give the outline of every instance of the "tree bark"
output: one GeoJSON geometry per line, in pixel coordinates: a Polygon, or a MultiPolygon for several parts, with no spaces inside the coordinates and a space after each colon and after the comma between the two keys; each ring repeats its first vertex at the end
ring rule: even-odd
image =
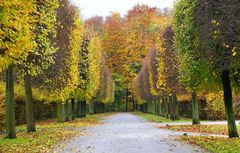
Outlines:
{"type": "Polygon", "coordinates": [[[126,105],[125,103],[126,107],[126,112],[128,112],[128,89],[126,89],[126,105]]]}
{"type": "Polygon", "coordinates": [[[14,88],[13,71],[13,66],[11,65],[7,68],[6,73],[6,138],[13,139],[17,138],[16,137],[15,119],[14,102],[14,88]]]}
{"type": "Polygon", "coordinates": [[[173,98],[174,112],[174,120],[179,120],[180,119],[179,114],[178,104],[177,97],[176,93],[173,93],[173,98]]]}
{"type": "Polygon", "coordinates": [[[65,114],[66,114],[65,110],[66,112],[65,108],[64,104],[63,104],[59,102],[58,103],[58,110],[57,117],[57,121],[61,123],[64,123],[66,119],[64,118],[66,118],[65,114]]]}
{"type": "Polygon", "coordinates": [[[89,114],[91,115],[95,113],[95,106],[93,105],[95,105],[94,102],[95,101],[91,101],[89,104],[89,114]]]}
{"type": "Polygon", "coordinates": [[[192,91],[192,124],[200,124],[199,116],[198,103],[197,94],[195,90],[193,93],[192,91]]]}
{"type": "Polygon", "coordinates": [[[174,114],[175,116],[174,112],[174,108],[173,97],[172,95],[170,96],[169,97],[169,106],[170,114],[170,118],[171,120],[175,120],[174,114]]]}
{"type": "Polygon", "coordinates": [[[86,117],[86,101],[82,101],[82,117],[86,117]]]}
{"type": "Polygon", "coordinates": [[[224,94],[224,98],[225,108],[227,116],[228,126],[228,134],[230,138],[239,137],[237,130],[236,125],[234,114],[233,107],[232,96],[232,92],[230,79],[229,74],[229,70],[226,70],[222,72],[222,82],[224,94]]]}
{"type": "Polygon", "coordinates": [[[27,132],[34,132],[36,131],[34,117],[34,108],[32,94],[31,76],[29,73],[27,68],[25,68],[24,83],[25,91],[25,95],[26,111],[26,120],[27,128],[27,132]]]}

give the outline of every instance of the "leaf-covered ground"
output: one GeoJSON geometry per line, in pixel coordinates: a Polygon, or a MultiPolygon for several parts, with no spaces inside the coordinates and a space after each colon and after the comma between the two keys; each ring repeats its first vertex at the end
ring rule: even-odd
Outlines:
{"type": "Polygon", "coordinates": [[[133,112],[133,114],[138,116],[146,120],[159,123],[170,122],[188,122],[192,120],[190,119],[183,118],[180,120],[172,121],[172,120],[167,118],[156,115],[151,114],[147,113],[137,112],[133,112]]]}
{"type": "Polygon", "coordinates": [[[181,141],[183,141],[200,146],[211,152],[216,153],[239,153],[240,151],[240,139],[238,138],[231,139],[223,137],[215,137],[191,136],[183,136],[179,138],[176,138],[181,141]]]}
{"type": "Polygon", "coordinates": [[[37,132],[31,133],[27,133],[26,130],[25,126],[18,126],[17,129],[17,139],[13,140],[7,139],[5,139],[3,134],[0,134],[0,152],[9,153],[28,153],[26,152],[33,153],[39,153],[52,152],[52,151],[57,144],[57,147],[61,147],[62,142],[67,141],[77,136],[83,135],[84,133],[78,129],[82,127],[87,127],[97,125],[103,123],[100,121],[101,117],[105,116],[104,114],[100,114],[98,115],[94,115],[88,116],[85,118],[80,119],[76,119],[76,120],[64,123],[58,123],[54,120],[51,120],[40,122],[36,124],[37,132]]]}
{"type": "MultiPolygon", "coordinates": [[[[171,130],[187,132],[204,133],[211,134],[224,135],[228,135],[228,130],[227,125],[175,125],[171,126],[162,126],[158,128],[163,128],[171,130]]],[[[240,130],[240,125],[238,125],[238,130],[240,130]]]]}
{"type": "MultiPolygon", "coordinates": [[[[239,138],[235,139],[230,139],[226,137],[200,136],[183,136],[176,139],[187,142],[193,144],[197,145],[205,149],[215,153],[239,153],[240,149],[240,140],[239,138]]],[[[209,134],[224,135],[228,135],[227,125],[176,125],[172,126],[168,126],[160,127],[158,128],[163,128],[171,130],[185,132],[204,133],[209,134]]],[[[240,130],[240,125],[238,125],[238,130],[240,130]]]]}

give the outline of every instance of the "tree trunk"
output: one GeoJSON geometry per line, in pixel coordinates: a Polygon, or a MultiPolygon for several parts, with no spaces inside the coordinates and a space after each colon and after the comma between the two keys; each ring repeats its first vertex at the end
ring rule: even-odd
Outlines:
{"type": "Polygon", "coordinates": [[[25,91],[25,95],[26,111],[26,120],[27,128],[27,132],[34,132],[36,131],[34,119],[34,108],[32,94],[31,77],[32,76],[28,73],[28,69],[25,69],[24,83],[25,91]]]}
{"type": "Polygon", "coordinates": [[[192,91],[192,124],[200,124],[199,116],[198,103],[197,94],[195,90],[193,93],[192,91]]]}
{"type": "Polygon", "coordinates": [[[175,120],[174,113],[174,107],[173,100],[173,96],[171,96],[173,95],[169,96],[169,106],[170,114],[170,118],[171,120],[175,120]]]}
{"type": "Polygon", "coordinates": [[[126,112],[128,112],[128,89],[126,89],[126,105],[125,103],[126,107],[126,112]]]}
{"type": "Polygon", "coordinates": [[[86,101],[82,101],[82,106],[81,104],[82,108],[82,117],[86,117],[86,101]]]}
{"type": "Polygon", "coordinates": [[[13,66],[11,65],[7,68],[6,73],[6,138],[13,139],[17,138],[16,137],[15,120],[14,102],[14,88],[13,71],[13,66]]]}
{"type": "Polygon", "coordinates": [[[177,97],[176,93],[173,93],[173,98],[174,112],[174,120],[179,120],[180,119],[179,114],[178,104],[177,97]]]}
{"type": "Polygon", "coordinates": [[[73,111],[72,106],[73,108],[72,104],[72,100],[68,100],[68,105],[67,103],[68,107],[68,120],[71,120],[69,121],[73,120],[73,111]]]}
{"type": "Polygon", "coordinates": [[[65,114],[66,114],[65,110],[66,112],[65,108],[64,104],[63,104],[59,102],[58,103],[58,110],[57,117],[57,121],[61,123],[64,123],[66,119],[64,118],[66,118],[65,114]]]}
{"type": "Polygon", "coordinates": [[[169,112],[169,104],[168,97],[166,97],[165,100],[165,105],[166,109],[165,107],[166,113],[166,118],[169,118],[170,117],[169,112]]]}
{"type": "Polygon", "coordinates": [[[67,100],[64,105],[65,115],[65,121],[70,121],[69,116],[69,111],[68,107],[69,109],[69,104],[68,100],[67,100]]]}
{"type": "Polygon", "coordinates": [[[159,115],[162,116],[163,115],[162,110],[162,104],[161,99],[163,98],[159,97],[158,100],[158,102],[159,106],[158,104],[159,111],[159,115]]]}
{"type": "Polygon", "coordinates": [[[237,130],[236,125],[234,114],[233,107],[232,96],[232,92],[230,80],[229,75],[229,70],[226,70],[222,72],[222,80],[224,95],[225,110],[226,110],[228,125],[228,133],[230,138],[239,137],[237,130]]]}
{"type": "Polygon", "coordinates": [[[95,101],[91,101],[89,104],[89,114],[91,115],[95,113],[95,106],[93,105],[95,105],[94,102],[95,101]]]}
{"type": "Polygon", "coordinates": [[[132,99],[131,97],[132,102],[132,106],[133,108],[132,110],[134,113],[135,109],[135,105],[133,93],[132,94],[132,99]]]}
{"type": "Polygon", "coordinates": [[[75,99],[72,99],[71,101],[72,105],[71,103],[72,107],[72,120],[75,120],[75,99]]]}

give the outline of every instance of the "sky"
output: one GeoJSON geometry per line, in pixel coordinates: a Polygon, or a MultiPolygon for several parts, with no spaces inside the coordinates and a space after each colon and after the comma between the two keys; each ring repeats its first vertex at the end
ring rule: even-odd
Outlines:
{"type": "Polygon", "coordinates": [[[106,17],[106,16],[110,15],[111,12],[119,12],[123,17],[127,12],[127,11],[131,9],[134,5],[139,4],[147,4],[148,6],[160,8],[171,7],[173,7],[173,4],[174,0],[71,0],[73,4],[74,3],[75,4],[80,8],[81,12],[83,18],[86,19],[97,15],[106,17]]]}

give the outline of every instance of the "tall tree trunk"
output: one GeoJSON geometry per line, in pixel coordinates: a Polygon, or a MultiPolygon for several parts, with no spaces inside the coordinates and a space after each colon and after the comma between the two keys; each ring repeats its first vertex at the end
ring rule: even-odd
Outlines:
{"type": "Polygon", "coordinates": [[[89,114],[91,115],[95,113],[95,106],[94,101],[91,101],[89,104],[89,114]]]}
{"type": "Polygon", "coordinates": [[[86,117],[86,101],[82,101],[82,117],[86,117]]]}
{"type": "Polygon", "coordinates": [[[170,117],[169,112],[169,100],[167,96],[165,99],[166,113],[166,118],[169,118],[170,117]]]}
{"type": "Polygon", "coordinates": [[[174,120],[179,120],[180,119],[179,114],[178,104],[177,97],[176,93],[173,93],[173,98],[174,112],[174,120]]]}
{"type": "Polygon", "coordinates": [[[133,108],[132,110],[134,113],[135,109],[135,105],[133,93],[132,92],[132,97],[131,98],[132,102],[132,106],[133,108]]]}
{"type": "Polygon", "coordinates": [[[169,96],[169,106],[170,114],[170,118],[171,120],[175,120],[174,114],[175,116],[174,111],[174,107],[173,100],[173,96],[171,96],[173,95],[169,96]]]}
{"type": "Polygon", "coordinates": [[[71,100],[72,106],[72,119],[75,120],[76,114],[76,107],[75,109],[76,106],[75,99],[73,99],[71,100]]]}
{"type": "Polygon", "coordinates": [[[159,115],[162,116],[163,115],[162,110],[162,103],[161,99],[163,98],[159,97],[158,100],[158,102],[159,106],[158,104],[159,111],[159,115]]]}
{"type": "Polygon", "coordinates": [[[24,83],[25,91],[25,95],[26,111],[26,120],[27,128],[27,132],[34,132],[36,131],[34,119],[34,108],[32,94],[31,77],[31,75],[29,73],[27,68],[25,68],[24,83]]]}
{"type": "Polygon", "coordinates": [[[232,96],[232,92],[230,79],[229,74],[229,70],[226,70],[222,72],[222,82],[224,94],[224,98],[225,108],[227,116],[228,124],[228,133],[230,138],[237,137],[239,137],[237,130],[236,125],[234,114],[233,107],[232,96]]]}
{"type": "Polygon", "coordinates": [[[15,120],[14,102],[14,88],[13,71],[13,66],[11,65],[7,68],[6,73],[6,138],[13,139],[17,138],[16,137],[15,120]]]}
{"type": "Polygon", "coordinates": [[[69,114],[69,104],[68,100],[67,100],[64,105],[65,115],[65,121],[70,121],[69,114]]]}
{"type": "Polygon", "coordinates": [[[57,121],[61,123],[64,123],[66,119],[64,118],[66,118],[65,114],[66,114],[65,110],[66,112],[65,108],[64,104],[63,104],[60,102],[58,102],[58,110],[57,117],[57,121]]]}
{"type": "Polygon", "coordinates": [[[192,92],[192,124],[200,124],[199,115],[198,104],[198,100],[196,91],[192,92]]]}
{"type": "Polygon", "coordinates": [[[71,99],[69,100],[68,101],[68,105],[67,103],[68,107],[68,118],[70,121],[73,120],[73,110],[72,106],[73,108],[72,103],[72,99],[71,99]]]}
{"type": "Polygon", "coordinates": [[[126,105],[125,103],[126,107],[126,112],[128,112],[128,89],[126,89],[126,105]]]}

